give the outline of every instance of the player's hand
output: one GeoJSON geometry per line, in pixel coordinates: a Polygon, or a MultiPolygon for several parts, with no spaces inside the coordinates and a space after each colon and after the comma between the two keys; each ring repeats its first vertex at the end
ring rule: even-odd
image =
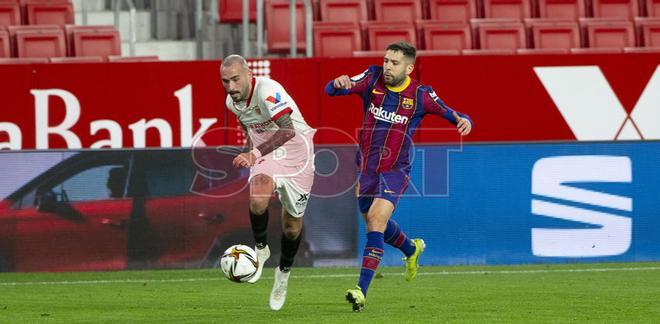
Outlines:
{"type": "Polygon", "coordinates": [[[348,75],[343,75],[333,80],[333,85],[335,89],[349,89],[356,83],[352,81],[348,75]]]}
{"type": "Polygon", "coordinates": [[[252,152],[245,152],[247,153],[242,153],[235,157],[233,161],[233,166],[236,167],[240,167],[247,168],[253,166],[256,159],[256,158],[252,152]]]}
{"type": "Polygon", "coordinates": [[[457,127],[460,134],[464,136],[464,135],[468,135],[471,131],[472,126],[470,121],[466,118],[461,117],[455,112],[453,112],[453,116],[456,118],[457,122],[457,127]]]}

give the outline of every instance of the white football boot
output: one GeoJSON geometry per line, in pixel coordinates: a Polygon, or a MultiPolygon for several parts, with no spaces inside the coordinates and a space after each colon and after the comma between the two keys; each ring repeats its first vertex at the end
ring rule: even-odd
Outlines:
{"type": "Polygon", "coordinates": [[[282,272],[278,265],[275,269],[274,282],[270,297],[269,304],[271,309],[276,311],[281,309],[285,303],[287,291],[288,281],[291,272],[282,272]]]}
{"type": "Polygon", "coordinates": [[[247,282],[252,284],[257,282],[260,279],[264,265],[269,258],[271,253],[269,248],[267,244],[264,248],[260,249],[256,247],[255,248],[257,255],[258,267],[256,272],[254,276],[247,281],[247,282]]]}

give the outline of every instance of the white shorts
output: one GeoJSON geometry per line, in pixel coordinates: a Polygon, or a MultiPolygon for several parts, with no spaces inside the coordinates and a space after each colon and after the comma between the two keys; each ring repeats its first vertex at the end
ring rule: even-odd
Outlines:
{"type": "Polygon", "coordinates": [[[303,216],[309,199],[314,179],[315,172],[314,161],[314,150],[312,142],[313,132],[308,136],[309,142],[308,152],[304,158],[299,155],[293,160],[284,153],[282,147],[269,154],[258,159],[252,167],[250,171],[250,176],[248,182],[255,176],[259,174],[263,174],[268,176],[273,179],[275,186],[274,191],[278,193],[279,199],[282,205],[290,215],[297,218],[303,216]]]}

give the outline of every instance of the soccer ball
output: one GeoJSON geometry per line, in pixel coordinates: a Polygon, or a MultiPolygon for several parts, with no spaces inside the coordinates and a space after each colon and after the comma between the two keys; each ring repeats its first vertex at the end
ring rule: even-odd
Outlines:
{"type": "Polygon", "coordinates": [[[258,266],[257,254],[251,247],[239,244],[230,247],[224,252],[220,260],[220,266],[225,276],[230,280],[238,283],[245,282],[252,278],[256,274],[258,266]]]}

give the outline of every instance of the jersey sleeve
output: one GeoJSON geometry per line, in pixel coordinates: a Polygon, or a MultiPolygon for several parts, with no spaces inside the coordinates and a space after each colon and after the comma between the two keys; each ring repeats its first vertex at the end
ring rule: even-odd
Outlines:
{"type": "Polygon", "coordinates": [[[275,121],[284,115],[293,111],[291,107],[291,98],[281,85],[275,82],[269,82],[261,85],[259,89],[259,99],[271,117],[271,120],[275,121]]]}
{"type": "Polygon", "coordinates": [[[447,120],[451,123],[455,125],[459,122],[455,117],[454,113],[461,117],[469,120],[472,125],[473,125],[472,119],[467,115],[454,110],[445,104],[437,95],[434,90],[430,87],[426,87],[423,96],[423,108],[424,112],[440,116],[447,120]]]}
{"type": "Polygon", "coordinates": [[[336,89],[334,86],[334,80],[330,80],[330,81],[326,86],[325,91],[328,95],[333,96],[354,94],[363,95],[367,89],[370,81],[373,74],[377,72],[374,67],[369,67],[368,69],[361,73],[350,78],[355,84],[349,89],[336,89]]]}

